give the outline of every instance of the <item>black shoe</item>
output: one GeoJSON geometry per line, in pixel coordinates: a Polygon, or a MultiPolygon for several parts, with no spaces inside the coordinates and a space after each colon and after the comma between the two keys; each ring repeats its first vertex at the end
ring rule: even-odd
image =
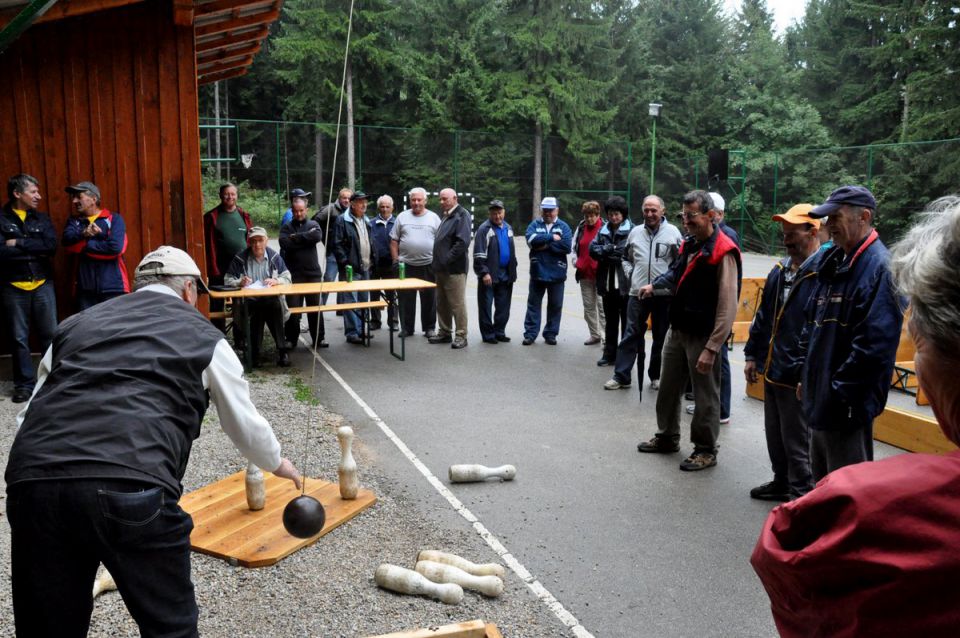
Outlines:
{"type": "Polygon", "coordinates": [[[694,396],[693,392],[688,392],[684,393],[684,399],[688,401],[692,401],[694,400],[694,396]]]}
{"type": "Polygon", "coordinates": [[[498,335],[495,337],[498,342],[509,343],[511,340],[511,338],[504,335],[498,335]]]}
{"type": "Polygon", "coordinates": [[[382,326],[381,322],[371,322],[370,325],[370,329],[373,330],[380,330],[382,326]]]}
{"type": "Polygon", "coordinates": [[[522,342],[522,345],[527,346],[531,345],[535,342],[533,338],[527,338],[525,337],[522,342]]]}
{"type": "Polygon", "coordinates": [[[665,454],[679,452],[679,443],[670,443],[664,439],[654,436],[650,441],[643,441],[638,444],[637,448],[639,452],[648,453],[660,453],[665,454]]]}
{"type": "Polygon", "coordinates": [[[611,361],[604,357],[597,361],[596,365],[600,367],[609,366],[613,363],[611,361]]]}
{"type": "Polygon", "coordinates": [[[775,501],[785,502],[790,500],[789,488],[786,484],[775,481],[770,481],[750,490],[750,497],[758,500],[775,501]]]}
{"type": "Polygon", "coordinates": [[[555,346],[556,344],[557,346],[557,342],[556,338],[550,337],[544,337],[544,340],[546,344],[555,346]]]}
{"type": "Polygon", "coordinates": [[[24,389],[16,389],[11,397],[11,401],[15,403],[23,403],[29,400],[31,396],[32,391],[24,389]]]}
{"type": "Polygon", "coordinates": [[[346,342],[351,344],[358,345],[363,345],[364,343],[363,339],[358,336],[346,336],[346,342]]]}
{"type": "Polygon", "coordinates": [[[435,330],[431,329],[424,332],[424,336],[429,340],[429,339],[434,338],[438,336],[438,334],[435,330]]]}
{"type": "Polygon", "coordinates": [[[439,344],[452,343],[453,339],[450,335],[440,335],[438,334],[427,339],[430,344],[439,344]]]}
{"type": "Polygon", "coordinates": [[[481,341],[488,344],[493,344],[495,345],[499,343],[499,340],[496,338],[485,338],[481,341]]]}
{"type": "Polygon", "coordinates": [[[324,348],[328,348],[330,344],[322,340],[317,343],[316,347],[317,349],[324,348]]]}
{"type": "Polygon", "coordinates": [[[278,367],[290,367],[291,364],[288,353],[285,351],[279,354],[278,361],[277,363],[278,367]]]}
{"type": "Polygon", "coordinates": [[[404,331],[404,336],[406,337],[410,337],[414,335],[414,331],[410,330],[411,331],[404,331]]]}
{"type": "Polygon", "coordinates": [[[466,338],[461,337],[457,337],[457,338],[453,340],[451,347],[453,349],[461,349],[467,347],[468,343],[466,338]]]}

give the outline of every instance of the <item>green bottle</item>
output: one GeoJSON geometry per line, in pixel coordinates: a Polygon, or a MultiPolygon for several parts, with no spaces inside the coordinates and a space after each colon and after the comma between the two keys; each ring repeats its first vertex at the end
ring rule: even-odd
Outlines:
{"type": "Polygon", "coordinates": [[[348,283],[353,281],[353,269],[351,265],[347,265],[346,268],[346,280],[348,283]]]}
{"type": "Polygon", "coordinates": [[[405,279],[405,263],[401,262],[400,262],[398,266],[398,276],[401,280],[405,279]]]}

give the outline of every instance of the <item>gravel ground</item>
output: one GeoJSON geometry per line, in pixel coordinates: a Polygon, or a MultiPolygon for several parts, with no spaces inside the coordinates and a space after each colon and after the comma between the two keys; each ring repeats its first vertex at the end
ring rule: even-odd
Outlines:
{"type": "MultiPolygon", "coordinates": [[[[373,490],[380,500],[370,509],[274,566],[254,569],[230,566],[227,562],[194,553],[193,575],[200,612],[200,633],[206,636],[359,637],[480,618],[497,624],[507,638],[569,636],[570,632],[530,591],[516,575],[508,571],[503,596],[493,600],[468,591],[459,605],[452,606],[421,597],[397,595],[375,587],[373,572],[382,561],[413,568],[418,550],[429,548],[452,552],[478,562],[497,562],[498,557],[465,522],[438,524],[435,506],[410,497],[379,472],[359,435],[354,441],[354,454],[360,468],[360,484],[373,490]]],[[[299,468],[306,435],[310,440],[309,475],[335,481],[339,449],[334,431],[345,422],[341,416],[293,399],[300,378],[296,368],[281,370],[269,366],[249,376],[253,401],[274,426],[285,452],[299,468]]],[[[186,491],[194,490],[244,468],[246,464],[219,427],[215,409],[209,409],[183,481],[186,491]]],[[[97,598],[89,636],[138,636],[138,631],[117,592],[109,592],[97,598]]],[[[7,523],[0,524],[0,636],[14,635],[9,572],[10,535],[7,523]]],[[[0,462],[4,468],[13,437],[18,406],[9,401],[11,383],[0,383],[0,417],[5,425],[0,430],[0,462]]],[[[0,518],[5,518],[5,484],[0,491],[0,518]]]]}

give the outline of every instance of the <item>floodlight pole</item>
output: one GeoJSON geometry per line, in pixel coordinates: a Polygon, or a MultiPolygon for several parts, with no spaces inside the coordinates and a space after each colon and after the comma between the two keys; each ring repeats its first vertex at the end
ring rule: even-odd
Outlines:
{"type": "Polygon", "coordinates": [[[651,155],[651,161],[649,187],[648,194],[654,194],[655,172],[656,146],[656,123],[662,107],[661,103],[649,103],[649,114],[652,119],[651,155]]]}

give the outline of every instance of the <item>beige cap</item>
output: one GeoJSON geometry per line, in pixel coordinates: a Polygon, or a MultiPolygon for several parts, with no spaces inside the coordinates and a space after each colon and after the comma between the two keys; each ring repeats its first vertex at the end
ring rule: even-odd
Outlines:
{"type": "Polygon", "coordinates": [[[183,250],[170,246],[161,246],[144,256],[135,271],[135,276],[145,275],[154,276],[158,275],[177,276],[192,276],[198,278],[202,277],[199,268],[190,256],[183,250]]]}
{"type": "Polygon", "coordinates": [[[789,209],[786,213],[773,215],[771,220],[797,224],[804,224],[809,223],[815,228],[819,229],[821,220],[810,216],[810,211],[814,208],[812,204],[805,204],[798,204],[789,209]]]}
{"type": "Polygon", "coordinates": [[[265,238],[269,238],[267,232],[263,227],[255,226],[250,228],[247,234],[247,238],[248,240],[254,237],[261,236],[265,238]]]}

